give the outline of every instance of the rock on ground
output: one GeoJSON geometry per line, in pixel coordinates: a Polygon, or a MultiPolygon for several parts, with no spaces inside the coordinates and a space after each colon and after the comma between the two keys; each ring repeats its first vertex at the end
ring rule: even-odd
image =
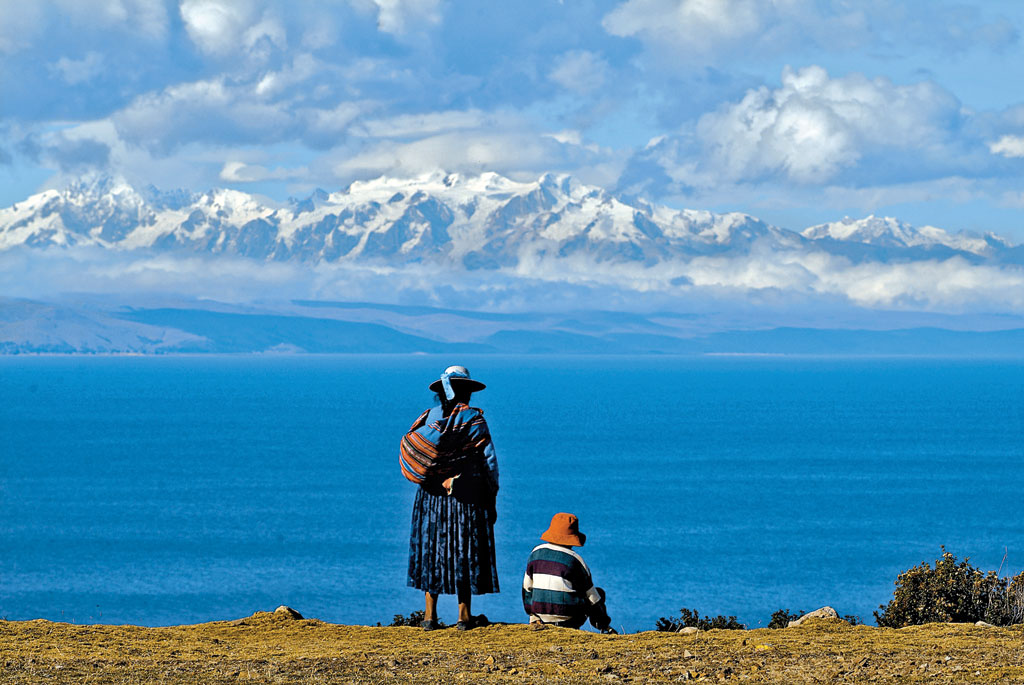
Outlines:
{"type": "Polygon", "coordinates": [[[274,612],[274,614],[296,620],[302,620],[303,616],[295,610],[285,605],[280,605],[274,612]]]}
{"type": "Polygon", "coordinates": [[[797,627],[803,625],[806,620],[813,619],[827,618],[830,619],[839,619],[838,614],[835,609],[829,606],[826,606],[809,613],[789,622],[787,627],[797,627]]]}

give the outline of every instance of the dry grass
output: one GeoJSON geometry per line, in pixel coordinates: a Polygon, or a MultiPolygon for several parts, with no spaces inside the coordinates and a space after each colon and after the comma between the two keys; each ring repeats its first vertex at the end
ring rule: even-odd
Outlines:
{"type": "Polygon", "coordinates": [[[1024,682],[1024,632],[1019,628],[989,628],[955,624],[934,624],[897,630],[848,625],[838,621],[818,621],[804,627],[779,630],[711,631],[689,635],[650,632],[613,637],[566,629],[529,630],[525,625],[498,625],[461,633],[451,628],[427,633],[418,629],[344,626],[259,612],[245,620],[163,628],[66,624],[44,621],[0,622],[0,683],[288,682],[537,683],[677,682],[689,680],[771,682],[1024,682]]]}

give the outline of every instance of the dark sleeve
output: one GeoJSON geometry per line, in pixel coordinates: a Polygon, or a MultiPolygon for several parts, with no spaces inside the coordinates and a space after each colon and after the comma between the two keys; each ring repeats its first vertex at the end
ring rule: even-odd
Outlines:
{"type": "Polygon", "coordinates": [[[582,597],[586,599],[589,604],[596,605],[601,601],[600,595],[595,588],[591,575],[587,568],[577,560],[572,566],[570,581],[578,594],[582,597]]]}
{"type": "Polygon", "coordinates": [[[478,414],[473,418],[469,425],[468,438],[469,443],[476,449],[481,450],[484,457],[484,472],[492,495],[497,493],[499,488],[499,471],[496,453],[490,436],[489,429],[481,411],[477,410],[478,414]]]}

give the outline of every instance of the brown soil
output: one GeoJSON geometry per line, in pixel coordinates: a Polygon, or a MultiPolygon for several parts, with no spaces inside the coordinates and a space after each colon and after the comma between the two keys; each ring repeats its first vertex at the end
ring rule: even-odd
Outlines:
{"type": "Polygon", "coordinates": [[[848,625],[840,621],[814,621],[805,626],[779,630],[711,631],[690,635],[649,632],[616,636],[556,628],[534,631],[523,625],[498,625],[461,632],[451,628],[428,632],[413,628],[345,626],[310,620],[295,620],[279,614],[259,613],[241,620],[161,628],[53,623],[42,620],[22,622],[0,621],[0,683],[77,682],[98,683],[187,682],[193,683],[276,682],[541,683],[676,682],[686,680],[772,682],[1024,682],[1024,630],[957,624],[933,624],[897,630],[848,625]]]}

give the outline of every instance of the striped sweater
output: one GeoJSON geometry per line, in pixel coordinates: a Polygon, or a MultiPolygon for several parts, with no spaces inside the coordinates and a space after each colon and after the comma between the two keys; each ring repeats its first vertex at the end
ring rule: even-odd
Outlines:
{"type": "Polygon", "coordinates": [[[523,584],[523,602],[526,613],[546,623],[560,623],[587,615],[588,605],[598,604],[602,599],[594,586],[589,568],[581,556],[569,547],[544,542],[533,549],[529,558],[523,584]]]}

